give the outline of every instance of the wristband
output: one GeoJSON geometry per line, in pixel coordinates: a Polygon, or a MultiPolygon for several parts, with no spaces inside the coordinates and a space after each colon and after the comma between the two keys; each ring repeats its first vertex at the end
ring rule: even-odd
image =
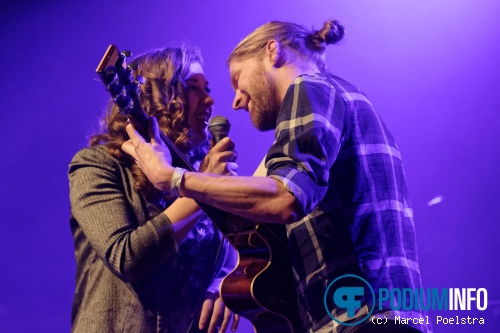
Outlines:
{"type": "Polygon", "coordinates": [[[172,177],[171,184],[170,194],[179,197],[181,197],[180,191],[180,187],[182,183],[184,175],[187,170],[182,168],[175,168],[174,173],[172,177]]]}

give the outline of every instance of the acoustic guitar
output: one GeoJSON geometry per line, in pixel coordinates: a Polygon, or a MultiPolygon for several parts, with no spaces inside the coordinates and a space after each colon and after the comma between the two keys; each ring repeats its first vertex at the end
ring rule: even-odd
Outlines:
{"type": "MultiPolygon", "coordinates": [[[[232,311],[249,320],[257,333],[299,333],[304,331],[298,310],[295,284],[292,273],[291,259],[285,225],[254,222],[202,203],[198,204],[233,247],[237,250],[239,258],[237,267],[223,279],[220,292],[226,306],[232,311]]],[[[116,46],[110,45],[99,64],[96,71],[121,113],[125,115],[143,137],[149,141],[147,128],[148,116],[141,107],[139,98],[140,94],[140,85],[144,83],[144,78],[134,75],[135,65],[126,65],[126,58],[132,54],[128,51],[120,52],[116,46]]],[[[192,171],[196,171],[185,157],[162,132],[161,137],[170,151],[173,159],[172,165],[192,171]]]]}

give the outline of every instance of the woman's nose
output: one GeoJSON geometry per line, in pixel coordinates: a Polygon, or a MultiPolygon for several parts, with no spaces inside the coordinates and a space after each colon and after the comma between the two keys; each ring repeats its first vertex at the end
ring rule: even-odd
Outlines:
{"type": "Polygon", "coordinates": [[[206,93],[206,95],[203,100],[206,105],[212,106],[214,104],[214,100],[209,93],[206,93]]]}

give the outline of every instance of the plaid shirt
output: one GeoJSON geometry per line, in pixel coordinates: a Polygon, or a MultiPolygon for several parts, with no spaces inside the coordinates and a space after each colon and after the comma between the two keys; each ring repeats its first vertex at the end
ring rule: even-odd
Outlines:
{"type": "MultiPolygon", "coordinates": [[[[329,284],[338,277],[345,274],[354,274],[368,281],[378,296],[378,288],[422,288],[418,263],[412,211],[409,200],[400,153],[392,136],[366,97],[358,88],[335,76],[328,74],[300,75],[288,89],[277,118],[276,141],[267,153],[266,162],[269,176],[282,182],[295,197],[305,216],[299,221],[287,226],[297,287],[299,309],[305,326],[309,332],[354,332],[362,326],[374,325],[369,319],[357,326],[347,326],[336,323],[328,314],[323,303],[323,297],[329,284]]],[[[423,314],[417,311],[393,311],[386,301],[381,311],[376,300],[372,316],[423,318],[423,314]]],[[[356,311],[354,321],[367,316],[374,299],[365,291],[361,308],[356,311]]],[[[333,316],[345,319],[346,309],[335,306],[331,297],[328,297],[328,306],[333,316]]],[[[423,332],[429,332],[427,325],[412,325],[423,332]]]]}

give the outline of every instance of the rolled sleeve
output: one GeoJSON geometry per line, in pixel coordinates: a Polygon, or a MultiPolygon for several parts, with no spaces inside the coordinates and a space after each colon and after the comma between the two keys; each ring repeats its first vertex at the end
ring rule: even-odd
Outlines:
{"type": "Polygon", "coordinates": [[[268,152],[266,159],[267,175],[283,183],[288,190],[295,198],[304,215],[310,213],[323,199],[327,191],[329,179],[329,170],[336,158],[342,141],[345,119],[345,104],[334,88],[326,79],[304,75],[298,77],[289,88],[283,101],[277,120],[277,126],[275,134],[275,142],[268,152]]]}

